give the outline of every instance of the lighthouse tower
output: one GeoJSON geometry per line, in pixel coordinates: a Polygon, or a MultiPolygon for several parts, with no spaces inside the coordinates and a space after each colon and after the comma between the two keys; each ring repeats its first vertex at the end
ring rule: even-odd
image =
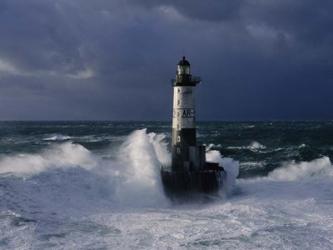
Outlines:
{"type": "Polygon", "coordinates": [[[213,192],[218,190],[225,173],[222,166],[217,163],[206,162],[205,153],[205,147],[197,144],[196,137],[196,129],[195,94],[195,86],[200,83],[200,78],[191,75],[190,64],[184,56],[178,63],[177,68],[176,78],[173,82],[173,107],[172,130],[172,161],[171,166],[161,166],[161,176],[164,187],[167,194],[182,194],[189,191],[202,192],[213,192]]]}
{"type": "Polygon", "coordinates": [[[178,63],[177,68],[176,78],[173,82],[173,108],[172,131],[172,170],[177,172],[182,171],[188,171],[202,168],[205,160],[204,146],[198,147],[196,141],[196,127],[195,120],[196,122],[195,114],[196,116],[195,107],[195,86],[201,82],[200,77],[195,77],[191,75],[190,63],[189,63],[184,56],[178,63]]]}

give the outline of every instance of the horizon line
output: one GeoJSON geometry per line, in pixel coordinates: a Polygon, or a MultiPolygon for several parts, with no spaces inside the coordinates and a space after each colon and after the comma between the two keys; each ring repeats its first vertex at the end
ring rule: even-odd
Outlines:
{"type": "MultiPolygon", "coordinates": [[[[51,120],[45,119],[15,119],[1,120],[0,118],[0,122],[171,122],[171,118],[170,120],[141,120],[121,119],[117,120],[111,119],[110,120],[106,119],[67,119],[69,120],[63,119],[49,119],[51,120]]],[[[231,119],[222,119],[220,120],[198,120],[195,122],[250,122],[333,122],[333,119],[255,119],[251,120],[231,119]]]]}

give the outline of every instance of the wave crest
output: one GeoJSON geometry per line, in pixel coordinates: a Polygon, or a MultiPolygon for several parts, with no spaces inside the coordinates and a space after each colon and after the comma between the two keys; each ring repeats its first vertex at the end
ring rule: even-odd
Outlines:
{"type": "Polygon", "coordinates": [[[34,175],[51,168],[57,168],[80,167],[87,169],[90,169],[96,166],[97,163],[95,158],[92,153],[80,144],[74,144],[70,142],[66,142],[59,145],[54,145],[45,150],[39,154],[21,154],[10,156],[3,157],[0,161],[0,174],[10,173],[19,176],[34,175]]]}
{"type": "Polygon", "coordinates": [[[69,140],[72,138],[69,136],[60,134],[56,134],[54,135],[53,135],[43,139],[45,141],[64,141],[69,140]]]}
{"type": "Polygon", "coordinates": [[[238,178],[239,170],[239,162],[234,160],[235,159],[223,157],[219,151],[215,150],[208,150],[206,153],[206,157],[207,161],[211,162],[215,162],[219,163],[223,167],[227,174],[222,187],[222,191],[227,194],[231,192],[233,190],[235,183],[237,176],[238,178]]]}
{"type": "Polygon", "coordinates": [[[227,147],[228,149],[237,150],[249,150],[253,152],[258,152],[258,151],[266,149],[266,146],[256,141],[252,141],[248,146],[231,146],[227,147]]]}
{"type": "Polygon", "coordinates": [[[295,161],[288,163],[281,167],[274,170],[270,173],[268,177],[275,180],[292,181],[306,178],[316,176],[328,175],[332,175],[333,171],[332,164],[329,158],[325,156],[314,160],[313,161],[296,163],[295,161]]]}

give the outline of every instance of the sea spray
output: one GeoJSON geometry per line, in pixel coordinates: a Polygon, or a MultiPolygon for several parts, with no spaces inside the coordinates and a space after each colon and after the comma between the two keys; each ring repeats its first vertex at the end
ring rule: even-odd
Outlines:
{"type": "MultiPolygon", "coordinates": [[[[17,154],[0,158],[0,175],[13,176],[8,183],[9,186],[13,185],[10,192],[18,193],[17,199],[28,199],[43,207],[45,211],[61,210],[66,207],[66,212],[79,210],[78,214],[94,210],[124,207],[160,207],[167,203],[163,190],[160,177],[160,168],[162,164],[168,164],[170,160],[170,154],[167,149],[167,145],[164,134],[147,133],[145,129],[135,131],[129,135],[117,150],[109,149],[117,154],[110,158],[100,157],[79,144],[67,142],[53,144],[39,153],[31,154],[17,154]],[[18,178],[23,177],[27,181],[21,182],[18,178]]],[[[6,206],[16,202],[9,195],[2,203],[6,206]]]]}
{"type": "Polygon", "coordinates": [[[161,165],[169,161],[170,154],[167,150],[166,143],[163,142],[164,137],[163,136],[152,133],[147,134],[146,129],[137,130],[130,134],[126,140],[121,146],[117,160],[123,167],[122,173],[125,177],[124,182],[117,188],[117,199],[123,203],[135,205],[161,205],[166,201],[163,192],[160,175],[160,169],[161,165]]]}
{"type": "MultiPolygon", "coordinates": [[[[31,177],[36,176],[34,180],[42,183],[41,187],[46,188],[45,193],[49,193],[52,196],[57,196],[61,199],[66,200],[66,195],[60,189],[61,185],[68,195],[74,196],[78,204],[83,204],[84,199],[93,200],[98,205],[100,196],[104,197],[108,203],[112,201],[112,207],[126,206],[130,207],[145,206],[161,206],[167,203],[163,190],[160,175],[160,167],[163,165],[170,165],[171,161],[171,155],[167,148],[167,144],[164,134],[147,133],[146,129],[133,131],[120,146],[117,150],[112,149],[114,156],[110,158],[103,158],[93,153],[81,145],[70,142],[59,143],[50,146],[42,151],[38,154],[21,154],[3,157],[0,161],[0,173],[5,173],[17,176],[31,177]],[[43,182],[43,178],[48,180],[48,185],[53,187],[54,191],[47,190],[47,186],[43,182]],[[80,193],[80,186],[89,187],[89,191],[83,189],[80,193]],[[101,193],[97,190],[102,190],[101,193]]],[[[239,163],[230,158],[223,158],[219,151],[211,150],[207,150],[207,160],[221,164],[227,172],[227,176],[224,180],[224,184],[222,188],[224,192],[230,192],[235,184],[235,180],[238,174],[239,163]]]]}
{"type": "Polygon", "coordinates": [[[284,163],[282,167],[275,169],[268,175],[270,179],[288,181],[292,181],[309,178],[310,177],[329,175],[333,175],[333,167],[329,157],[324,156],[324,157],[316,159],[312,161],[308,162],[301,162],[297,163],[294,161],[288,163],[284,163]]]}
{"type": "Polygon", "coordinates": [[[0,160],[0,175],[5,173],[12,174],[18,176],[30,176],[38,174],[49,169],[63,168],[74,167],[80,167],[86,169],[91,169],[97,166],[97,158],[88,150],[81,145],[77,144],[74,144],[70,142],[66,142],[61,144],[53,145],[44,150],[38,154],[17,154],[15,155],[2,157],[0,160]]]}
{"type": "Polygon", "coordinates": [[[233,158],[228,158],[222,157],[221,153],[219,151],[215,150],[208,150],[206,153],[206,158],[208,162],[214,162],[218,163],[223,167],[226,172],[226,175],[223,181],[224,181],[223,185],[222,186],[221,191],[225,194],[231,193],[235,184],[236,179],[239,173],[239,162],[232,159],[233,158]]]}

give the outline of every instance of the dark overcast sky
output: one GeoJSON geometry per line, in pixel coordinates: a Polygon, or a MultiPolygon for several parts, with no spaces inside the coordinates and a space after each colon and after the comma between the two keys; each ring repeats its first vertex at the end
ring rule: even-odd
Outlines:
{"type": "Polygon", "coordinates": [[[203,77],[203,82],[197,89],[198,120],[207,120],[333,119],[333,0],[127,0],[0,0],[0,120],[35,120],[99,119],[106,120],[169,120],[171,115],[172,91],[170,79],[174,77],[177,61],[185,54],[191,62],[193,74],[203,77]]]}

